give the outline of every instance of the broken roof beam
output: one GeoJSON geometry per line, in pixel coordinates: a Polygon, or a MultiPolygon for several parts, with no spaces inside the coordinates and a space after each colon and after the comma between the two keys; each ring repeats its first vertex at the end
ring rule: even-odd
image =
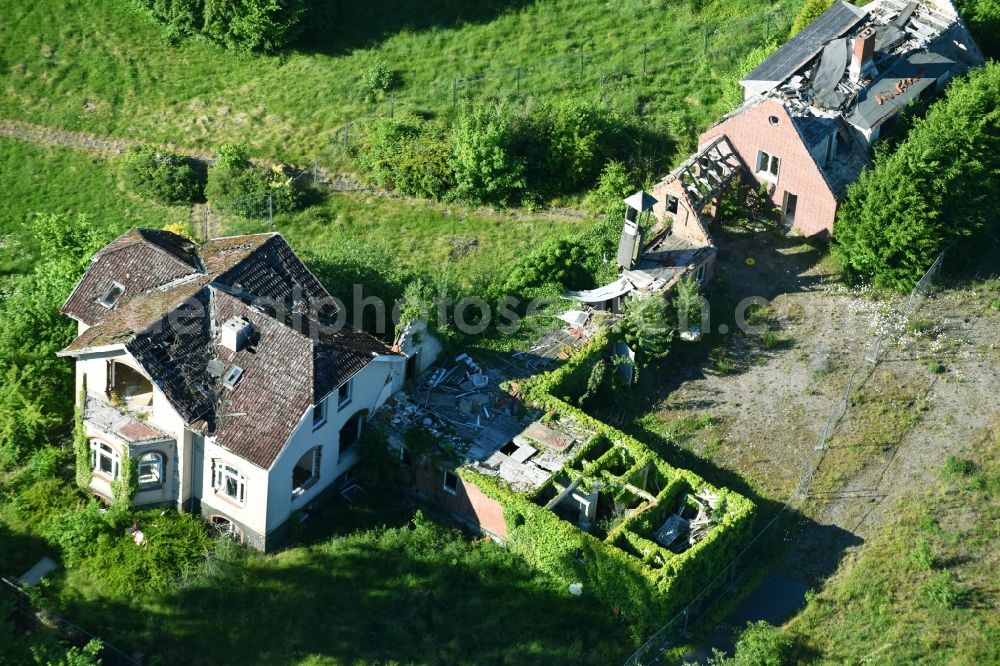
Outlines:
{"type": "Polygon", "coordinates": [[[581,476],[574,480],[571,484],[548,503],[545,507],[548,510],[552,510],[556,506],[564,499],[572,494],[577,489],[584,479],[585,477],[581,476]]]}

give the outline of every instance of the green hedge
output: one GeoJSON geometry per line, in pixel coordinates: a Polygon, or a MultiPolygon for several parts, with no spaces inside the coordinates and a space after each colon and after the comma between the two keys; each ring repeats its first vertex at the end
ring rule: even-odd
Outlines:
{"type": "Polygon", "coordinates": [[[526,402],[549,413],[553,419],[566,420],[593,434],[562,467],[574,478],[578,474],[623,488],[626,483],[639,487],[647,473],[656,474],[656,503],[642,507],[609,532],[604,541],[584,531],[532,500],[543,492],[527,496],[511,491],[503,481],[462,467],[458,473],[503,507],[510,550],[566,584],[582,583],[586,594],[605,603],[631,623],[637,640],[659,626],[684,607],[729,564],[749,538],[755,509],[753,503],[740,495],[711,486],[693,472],[672,467],[642,442],[597,420],[550,393],[578,387],[586,369],[607,344],[607,333],[599,334],[593,343],[553,372],[527,381],[519,387],[526,402]],[[705,489],[719,497],[718,511],[724,516],[698,543],[682,553],[674,553],[647,538],[675,510],[682,494],[705,489]]]}

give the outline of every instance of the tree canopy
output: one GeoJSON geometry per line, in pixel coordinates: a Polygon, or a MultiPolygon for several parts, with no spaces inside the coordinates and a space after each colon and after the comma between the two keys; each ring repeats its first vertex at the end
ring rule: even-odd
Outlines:
{"type": "Polygon", "coordinates": [[[945,97],[933,104],[925,118],[916,120],[910,132],[894,153],[878,152],[873,165],[849,189],[834,224],[835,253],[851,280],[872,281],[878,286],[906,291],[913,286],[941,251],[980,232],[998,229],[998,213],[994,203],[1000,196],[1000,108],[1000,65],[990,64],[953,83],[945,97]]]}

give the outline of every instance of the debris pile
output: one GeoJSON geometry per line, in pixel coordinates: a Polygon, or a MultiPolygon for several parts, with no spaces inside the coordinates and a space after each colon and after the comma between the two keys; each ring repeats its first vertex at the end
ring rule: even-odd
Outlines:
{"type": "Polygon", "coordinates": [[[658,543],[676,552],[681,552],[693,546],[707,534],[711,526],[714,512],[718,504],[718,497],[704,490],[699,494],[683,495],[677,511],[669,516],[660,528],[654,532],[653,537],[658,543]]]}

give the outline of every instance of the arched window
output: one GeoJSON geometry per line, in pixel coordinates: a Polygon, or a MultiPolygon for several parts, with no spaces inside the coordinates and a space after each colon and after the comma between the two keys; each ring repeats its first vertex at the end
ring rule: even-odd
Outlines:
{"type": "Polygon", "coordinates": [[[147,490],[160,488],[163,484],[164,474],[164,455],[157,451],[152,451],[142,454],[138,459],[138,486],[139,490],[147,490]]]}
{"type": "Polygon", "coordinates": [[[246,485],[244,475],[237,469],[219,461],[215,461],[215,470],[214,487],[217,492],[230,498],[242,504],[245,502],[246,494],[246,485]]]}
{"type": "Polygon", "coordinates": [[[320,473],[321,452],[322,446],[316,446],[305,452],[296,464],[292,472],[292,492],[293,498],[299,496],[318,481],[320,473]]]}
{"type": "Polygon", "coordinates": [[[120,470],[120,454],[116,451],[108,444],[99,440],[94,439],[90,441],[91,455],[92,471],[113,480],[118,478],[120,470]]]}
{"type": "Polygon", "coordinates": [[[214,515],[210,517],[210,523],[219,536],[223,536],[232,538],[242,543],[243,537],[241,530],[234,525],[230,520],[222,516],[214,515]]]}

